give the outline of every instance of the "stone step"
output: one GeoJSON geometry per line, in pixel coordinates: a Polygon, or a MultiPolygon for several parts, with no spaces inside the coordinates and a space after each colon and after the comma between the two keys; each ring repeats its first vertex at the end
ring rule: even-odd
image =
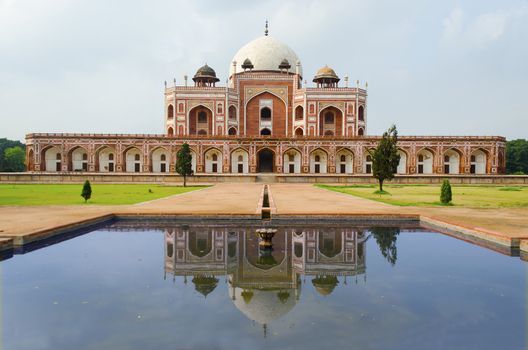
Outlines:
{"type": "Polygon", "coordinates": [[[257,173],[256,180],[254,180],[258,183],[276,183],[276,175],[274,174],[265,174],[259,173],[258,175],[257,173]]]}

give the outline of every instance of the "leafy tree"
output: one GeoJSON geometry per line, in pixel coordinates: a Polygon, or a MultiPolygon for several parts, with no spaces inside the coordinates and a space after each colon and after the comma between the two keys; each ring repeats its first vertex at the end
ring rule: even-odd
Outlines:
{"type": "Polygon", "coordinates": [[[395,125],[392,125],[383,135],[377,147],[374,151],[369,151],[372,158],[372,164],[373,176],[379,180],[379,191],[383,192],[383,181],[393,179],[397,169],[400,159],[397,146],[397,130],[395,125]]]}
{"type": "Polygon", "coordinates": [[[441,191],[440,200],[442,204],[449,204],[452,200],[452,191],[451,186],[449,180],[445,179],[442,184],[441,191]]]}
{"type": "Polygon", "coordinates": [[[512,140],[507,142],[506,147],[506,172],[509,174],[528,174],[528,140],[522,139],[518,139],[516,140],[512,140]]]}
{"type": "MultiPolygon", "coordinates": [[[[24,152],[25,154],[25,145],[19,141],[9,140],[5,138],[0,138],[0,171],[14,171],[12,170],[7,170],[5,166],[5,150],[8,148],[17,147],[17,146],[21,148],[24,152]]],[[[24,165],[24,162],[21,163],[24,165]]]]}
{"type": "Polygon", "coordinates": [[[374,227],[369,230],[377,243],[383,256],[391,265],[395,265],[397,258],[397,248],[396,244],[397,238],[400,232],[400,229],[396,227],[374,227]]]}
{"type": "Polygon", "coordinates": [[[6,148],[4,152],[4,158],[3,171],[14,172],[20,172],[25,171],[25,152],[19,145],[14,147],[6,148]]]}
{"type": "Polygon", "coordinates": [[[85,204],[87,201],[87,200],[91,198],[92,191],[90,183],[87,179],[84,184],[82,190],[81,195],[85,200],[85,204]]]}
{"type": "Polygon", "coordinates": [[[192,157],[189,145],[185,142],[177,153],[176,168],[177,173],[183,176],[184,182],[184,187],[186,187],[186,177],[192,175],[193,175],[192,164],[192,157]]]}

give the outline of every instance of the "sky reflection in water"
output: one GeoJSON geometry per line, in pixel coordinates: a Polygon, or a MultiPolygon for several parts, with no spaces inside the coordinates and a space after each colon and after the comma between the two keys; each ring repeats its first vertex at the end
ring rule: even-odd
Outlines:
{"type": "Polygon", "coordinates": [[[131,222],[118,222],[73,239],[6,260],[1,263],[3,306],[3,349],[299,349],[357,348],[362,349],[526,349],[526,263],[515,257],[510,257],[439,234],[420,229],[358,228],[348,226],[280,228],[274,239],[274,251],[270,254],[260,251],[254,227],[222,227],[163,225],[141,227],[131,222]]]}

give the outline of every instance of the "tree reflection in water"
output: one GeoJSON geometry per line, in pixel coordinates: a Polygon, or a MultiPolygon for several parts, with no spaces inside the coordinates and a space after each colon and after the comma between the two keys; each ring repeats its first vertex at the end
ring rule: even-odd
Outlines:
{"type": "Polygon", "coordinates": [[[397,258],[397,248],[396,244],[397,238],[400,232],[400,228],[396,227],[374,227],[370,229],[371,234],[376,241],[380,249],[381,253],[391,265],[395,265],[397,258]]]}

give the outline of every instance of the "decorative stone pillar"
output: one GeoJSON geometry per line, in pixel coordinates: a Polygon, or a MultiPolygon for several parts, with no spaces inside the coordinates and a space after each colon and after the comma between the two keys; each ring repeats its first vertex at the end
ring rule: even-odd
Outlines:
{"type": "Polygon", "coordinates": [[[68,165],[70,161],[68,156],[68,152],[65,151],[65,147],[63,146],[60,147],[61,153],[61,171],[63,172],[67,172],[68,170],[68,165]]]}
{"type": "Polygon", "coordinates": [[[335,158],[336,160],[336,150],[335,146],[331,146],[328,152],[327,165],[328,173],[336,173],[335,158]]]}
{"type": "Polygon", "coordinates": [[[96,159],[95,148],[94,144],[90,144],[88,148],[87,147],[88,157],[88,171],[93,172],[97,171],[96,170],[96,159]]]}
{"type": "Polygon", "coordinates": [[[116,172],[125,172],[125,161],[127,160],[124,160],[125,155],[123,153],[122,147],[121,143],[117,143],[119,144],[116,144],[115,152],[116,152],[115,156],[116,172]]]}
{"type": "Polygon", "coordinates": [[[307,145],[304,145],[302,149],[301,160],[301,172],[304,173],[309,173],[309,149],[307,145]]]}

